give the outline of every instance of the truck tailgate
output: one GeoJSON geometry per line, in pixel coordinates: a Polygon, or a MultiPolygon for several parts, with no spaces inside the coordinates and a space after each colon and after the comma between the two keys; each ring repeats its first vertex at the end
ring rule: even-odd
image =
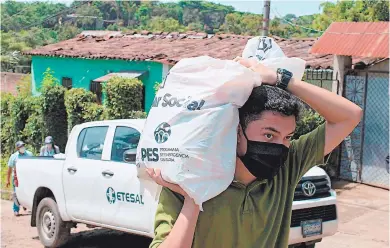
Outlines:
{"type": "Polygon", "coordinates": [[[16,187],[16,193],[19,201],[21,205],[29,209],[32,209],[34,196],[37,189],[41,187],[45,187],[51,190],[55,197],[63,198],[62,185],[62,170],[65,159],[56,159],[49,157],[30,157],[28,158],[24,158],[18,159],[16,166],[17,175],[18,179],[18,187],[16,187]]]}

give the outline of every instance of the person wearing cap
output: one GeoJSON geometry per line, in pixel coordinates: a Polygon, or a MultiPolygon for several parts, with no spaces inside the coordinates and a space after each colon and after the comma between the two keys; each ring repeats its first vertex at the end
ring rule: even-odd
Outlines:
{"type": "Polygon", "coordinates": [[[11,156],[8,162],[7,182],[6,186],[9,187],[11,183],[10,184],[11,173],[12,175],[13,196],[14,205],[13,203],[13,211],[15,216],[19,216],[19,209],[20,209],[18,201],[16,197],[15,188],[16,185],[17,187],[16,165],[18,158],[22,157],[33,156],[33,154],[25,148],[25,143],[22,141],[17,141],[15,145],[17,151],[13,154],[11,156]]]}
{"type": "Polygon", "coordinates": [[[53,140],[52,136],[47,136],[45,139],[45,145],[41,147],[40,152],[40,156],[53,156],[60,153],[59,147],[54,144],[54,140],[53,140]]]}

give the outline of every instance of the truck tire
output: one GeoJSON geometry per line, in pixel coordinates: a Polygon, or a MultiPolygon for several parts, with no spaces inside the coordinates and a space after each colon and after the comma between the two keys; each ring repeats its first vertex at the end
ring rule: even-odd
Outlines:
{"type": "Polygon", "coordinates": [[[70,236],[70,228],[66,227],[66,224],[61,218],[57,204],[52,198],[45,198],[40,201],[37,209],[36,220],[39,238],[42,244],[47,248],[55,248],[60,246],[66,243],[70,236]]]}

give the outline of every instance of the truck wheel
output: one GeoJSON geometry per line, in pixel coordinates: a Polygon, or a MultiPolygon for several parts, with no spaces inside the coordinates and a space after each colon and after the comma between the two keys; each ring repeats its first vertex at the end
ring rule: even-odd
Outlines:
{"type": "Polygon", "coordinates": [[[62,221],[58,208],[57,203],[51,198],[44,198],[39,204],[37,210],[36,220],[39,237],[42,244],[47,248],[53,248],[58,247],[66,243],[70,235],[70,228],[67,228],[65,222],[62,221]]]}

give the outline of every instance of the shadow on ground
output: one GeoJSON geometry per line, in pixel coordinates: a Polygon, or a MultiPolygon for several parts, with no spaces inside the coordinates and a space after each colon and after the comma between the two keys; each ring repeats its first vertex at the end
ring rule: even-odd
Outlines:
{"type": "Polygon", "coordinates": [[[357,187],[358,184],[356,183],[343,180],[339,180],[335,179],[337,180],[332,180],[332,188],[336,191],[338,195],[342,194],[343,192],[351,190],[357,187]]]}
{"type": "Polygon", "coordinates": [[[122,232],[105,229],[96,229],[77,233],[72,233],[71,237],[67,244],[60,248],[115,248],[128,247],[143,248],[147,248],[151,242],[150,238],[134,235],[129,234],[122,232]]]}

